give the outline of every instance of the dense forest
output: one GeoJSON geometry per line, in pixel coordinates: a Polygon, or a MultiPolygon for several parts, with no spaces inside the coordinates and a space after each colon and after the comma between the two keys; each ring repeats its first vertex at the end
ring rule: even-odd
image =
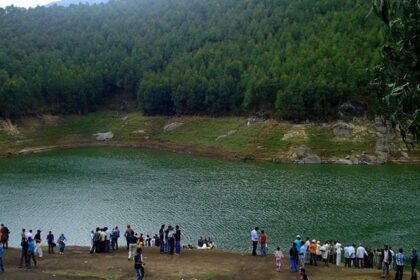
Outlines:
{"type": "Polygon", "coordinates": [[[96,110],[110,96],[123,93],[131,93],[145,114],[182,114],[235,115],[264,112],[275,118],[297,120],[323,120],[335,118],[338,106],[349,99],[369,103],[372,110],[375,96],[369,87],[370,71],[379,60],[383,32],[378,18],[368,15],[370,2],[363,0],[181,0],[113,0],[107,4],[41,7],[29,9],[10,7],[0,10],[0,117],[17,118],[23,115],[47,113],[60,114],[83,113],[96,110]]]}
{"type": "Polygon", "coordinates": [[[59,0],[57,1],[52,2],[46,6],[50,6],[56,5],[61,6],[65,6],[65,7],[76,4],[89,4],[93,5],[94,4],[105,3],[109,0],[59,0]]]}

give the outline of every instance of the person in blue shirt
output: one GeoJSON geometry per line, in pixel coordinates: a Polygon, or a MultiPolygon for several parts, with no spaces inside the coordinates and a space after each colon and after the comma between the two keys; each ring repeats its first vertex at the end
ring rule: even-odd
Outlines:
{"type": "Polygon", "coordinates": [[[47,234],[48,250],[49,254],[53,254],[54,252],[54,247],[55,245],[54,240],[54,236],[50,230],[48,236],[47,234]]]}
{"type": "Polygon", "coordinates": [[[0,248],[0,272],[4,272],[3,257],[4,253],[4,249],[1,245],[0,248]]]}
{"type": "Polygon", "coordinates": [[[415,247],[414,249],[413,247],[412,252],[412,253],[410,257],[411,269],[411,279],[415,279],[417,278],[416,271],[416,266],[418,257],[417,254],[415,247]]]}
{"type": "Polygon", "coordinates": [[[396,261],[396,269],[395,280],[401,280],[403,279],[404,261],[403,249],[401,247],[395,257],[396,261]]]}
{"type": "Polygon", "coordinates": [[[37,266],[37,262],[35,256],[35,244],[34,240],[30,237],[28,239],[28,252],[27,267],[31,268],[31,259],[33,260],[35,268],[37,266]]]}
{"type": "Polygon", "coordinates": [[[59,246],[60,252],[60,254],[64,254],[64,250],[66,245],[65,242],[67,241],[64,235],[65,234],[60,234],[62,235],[58,238],[57,242],[59,246]]]}

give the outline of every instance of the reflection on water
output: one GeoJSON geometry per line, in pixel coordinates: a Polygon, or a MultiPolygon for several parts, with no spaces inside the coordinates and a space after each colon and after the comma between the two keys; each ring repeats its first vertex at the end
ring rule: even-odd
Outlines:
{"type": "Polygon", "coordinates": [[[97,148],[57,151],[42,154],[0,160],[0,222],[8,225],[12,232],[11,245],[18,246],[18,233],[22,227],[43,230],[45,236],[49,229],[56,234],[65,233],[71,245],[88,245],[88,232],[96,226],[118,226],[123,229],[128,222],[137,231],[148,234],[156,234],[162,223],[182,226],[184,242],[196,242],[199,236],[211,236],[219,247],[230,250],[243,251],[249,248],[249,230],[256,225],[267,231],[271,249],[278,245],[287,247],[296,234],[324,240],[340,238],[344,242],[363,242],[368,245],[379,246],[386,242],[398,247],[418,246],[420,239],[420,198],[420,168],[416,166],[306,166],[236,163],[148,150],[97,148]]]}

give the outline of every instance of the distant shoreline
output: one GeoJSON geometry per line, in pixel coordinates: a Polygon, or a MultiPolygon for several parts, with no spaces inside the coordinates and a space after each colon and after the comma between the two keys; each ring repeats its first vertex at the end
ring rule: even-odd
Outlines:
{"type": "Polygon", "coordinates": [[[0,122],[0,157],[4,157],[44,152],[61,149],[105,147],[144,148],[215,158],[224,160],[284,163],[317,164],[335,164],[349,165],[372,164],[420,164],[420,149],[405,152],[403,143],[393,135],[393,142],[386,140],[383,133],[376,131],[376,126],[368,122],[317,124],[311,123],[298,125],[272,120],[261,120],[251,125],[246,123],[246,119],[237,117],[216,118],[187,116],[181,117],[171,117],[160,116],[152,117],[144,116],[137,112],[125,113],[113,111],[106,111],[78,116],[47,116],[24,118],[13,124],[9,121],[0,122]],[[101,132],[108,132],[112,134],[111,138],[99,142],[94,135],[101,132]],[[337,138],[334,133],[349,133],[341,138],[337,138]],[[340,130],[336,131],[336,125],[341,125],[340,130]],[[386,154],[383,150],[390,150],[386,154]]]}

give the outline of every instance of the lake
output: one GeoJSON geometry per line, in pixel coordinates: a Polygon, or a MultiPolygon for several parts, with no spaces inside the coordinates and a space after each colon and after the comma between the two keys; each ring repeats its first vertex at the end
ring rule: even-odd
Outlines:
{"type": "Polygon", "coordinates": [[[65,233],[70,245],[88,245],[88,233],[97,226],[119,227],[123,231],[129,222],[137,233],[156,234],[161,224],[181,225],[183,243],[195,243],[200,236],[211,236],[219,248],[235,251],[246,251],[250,249],[249,234],[252,227],[258,226],[267,232],[270,251],[277,245],[287,247],[297,234],[321,240],[339,239],[343,242],[361,242],[367,246],[379,247],[385,243],[407,249],[420,244],[420,166],[389,165],[385,166],[291,165],[281,165],[266,163],[241,163],[149,150],[114,148],[88,148],[84,149],[63,150],[24,156],[0,159],[0,223],[6,224],[12,232],[11,241],[12,246],[19,246],[19,235],[21,228],[42,230],[44,238],[51,229],[57,238],[60,233],[65,233]]]}

